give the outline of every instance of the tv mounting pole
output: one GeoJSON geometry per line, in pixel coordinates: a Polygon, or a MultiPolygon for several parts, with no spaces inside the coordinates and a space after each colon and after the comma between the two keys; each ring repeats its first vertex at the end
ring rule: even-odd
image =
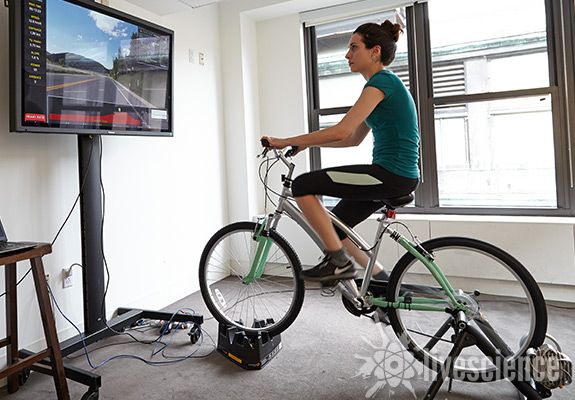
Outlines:
{"type": "Polygon", "coordinates": [[[92,135],[78,135],[78,148],[79,174],[81,193],[80,199],[81,219],[81,233],[83,276],[84,331],[87,336],[105,328],[105,310],[104,295],[105,285],[103,251],[102,234],[102,198],[101,185],[101,163],[100,156],[101,152],[100,139],[92,135]]]}

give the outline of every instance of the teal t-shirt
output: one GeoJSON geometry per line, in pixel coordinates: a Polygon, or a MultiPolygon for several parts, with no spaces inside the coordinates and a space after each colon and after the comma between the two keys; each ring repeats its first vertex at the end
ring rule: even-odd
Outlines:
{"type": "Polygon", "coordinates": [[[371,76],[364,87],[374,87],[384,92],[384,98],[366,119],[366,123],[372,131],[374,143],[372,156],[374,164],[380,165],[394,174],[413,179],[419,178],[418,162],[419,158],[419,134],[417,116],[415,104],[411,95],[399,77],[392,72],[385,69],[371,76]]]}

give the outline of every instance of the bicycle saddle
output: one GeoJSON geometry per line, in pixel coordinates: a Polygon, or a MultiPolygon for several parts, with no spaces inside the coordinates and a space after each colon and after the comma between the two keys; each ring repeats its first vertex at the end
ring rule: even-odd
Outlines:
{"type": "Polygon", "coordinates": [[[413,201],[414,197],[412,193],[410,193],[410,194],[402,196],[380,200],[388,209],[392,210],[396,208],[401,207],[410,203],[413,201]]]}

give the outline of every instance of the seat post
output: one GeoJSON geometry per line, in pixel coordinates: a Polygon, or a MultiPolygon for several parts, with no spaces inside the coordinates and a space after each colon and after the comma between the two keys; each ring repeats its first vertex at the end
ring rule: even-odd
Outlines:
{"type": "Polygon", "coordinates": [[[377,260],[377,256],[382,242],[382,236],[386,228],[387,214],[388,207],[384,206],[384,212],[380,218],[377,218],[379,222],[374,241],[374,246],[372,251],[372,255],[369,260],[361,287],[360,294],[361,297],[365,296],[368,290],[371,278],[373,273],[373,269],[377,260]]]}

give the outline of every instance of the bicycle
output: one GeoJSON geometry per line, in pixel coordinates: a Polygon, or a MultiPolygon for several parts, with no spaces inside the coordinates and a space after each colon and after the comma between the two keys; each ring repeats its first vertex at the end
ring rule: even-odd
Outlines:
{"type": "MultiPolygon", "coordinates": [[[[373,245],[367,242],[329,211],[330,219],[370,258],[362,279],[350,280],[337,283],[346,309],[356,316],[369,315],[380,309],[386,312],[393,330],[410,353],[428,367],[438,372],[448,368],[448,377],[468,381],[491,381],[506,378],[492,360],[498,354],[507,365],[517,364],[529,349],[538,348],[545,341],[547,326],[547,312],[544,298],[535,280],[517,259],[495,246],[480,240],[458,237],[442,237],[420,242],[405,224],[395,220],[396,209],[413,201],[413,195],[392,199],[381,199],[382,211],[373,245]],[[388,282],[372,282],[371,275],[385,234],[407,251],[392,268],[388,282]],[[470,330],[482,336],[497,354],[486,355],[484,349],[464,343],[461,332],[470,330]],[[394,225],[403,226],[409,234],[410,239],[394,229],[394,225]],[[497,321],[488,321],[486,317],[490,312],[498,316],[497,321]],[[458,355],[453,350],[459,339],[458,355]]],[[[298,256],[290,244],[278,232],[278,223],[284,215],[296,222],[319,248],[323,249],[322,242],[292,200],[290,188],[295,165],[289,159],[298,149],[283,151],[273,150],[275,160],[266,171],[266,179],[261,178],[261,169],[266,160],[260,166],[260,176],[268,197],[267,172],[280,160],[289,170],[282,178],[282,190],[275,211],[255,222],[237,222],[224,227],[213,235],[202,253],[199,270],[201,293],[209,311],[219,323],[237,327],[250,335],[267,334],[274,336],[288,328],[296,318],[302,306],[305,289],[300,274],[302,267],[298,256]]]]}

